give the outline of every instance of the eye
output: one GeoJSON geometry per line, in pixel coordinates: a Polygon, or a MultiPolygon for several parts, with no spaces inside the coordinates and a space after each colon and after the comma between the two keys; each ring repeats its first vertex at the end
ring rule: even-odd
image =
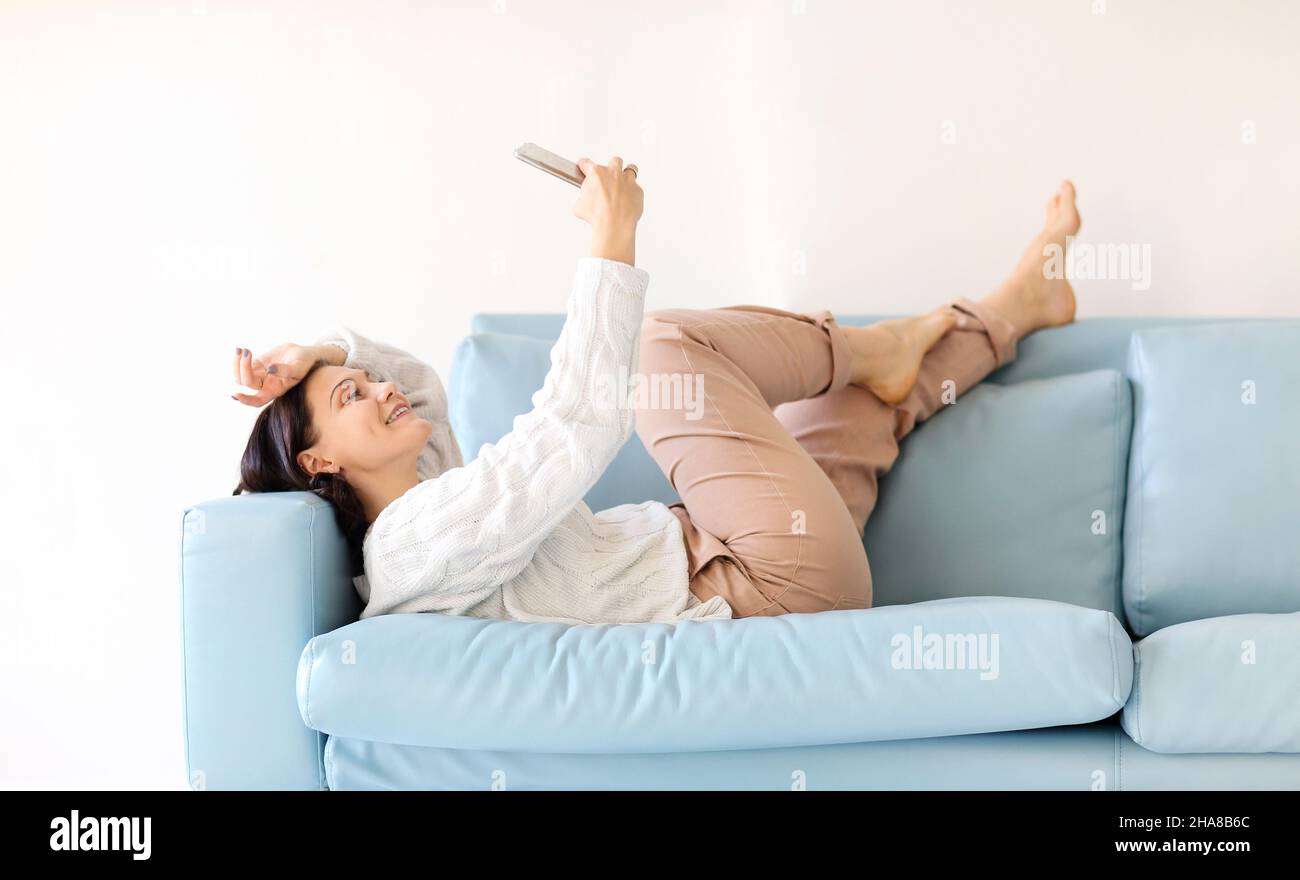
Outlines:
{"type": "Polygon", "coordinates": [[[343,403],[345,406],[353,400],[359,393],[357,388],[355,385],[351,386],[351,394],[345,392],[343,403]]]}

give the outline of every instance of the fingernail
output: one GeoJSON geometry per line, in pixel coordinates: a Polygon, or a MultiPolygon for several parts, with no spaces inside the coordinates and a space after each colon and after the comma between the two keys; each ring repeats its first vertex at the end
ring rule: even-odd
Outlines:
{"type": "Polygon", "coordinates": [[[237,346],[235,350],[237,355],[242,355],[242,351],[243,351],[242,347],[237,346]]]}
{"type": "Polygon", "coordinates": [[[277,368],[275,365],[271,365],[267,370],[268,374],[277,374],[277,368]]]}
{"type": "Polygon", "coordinates": [[[233,400],[234,400],[238,402],[238,398],[234,395],[232,393],[231,398],[233,400]]]}

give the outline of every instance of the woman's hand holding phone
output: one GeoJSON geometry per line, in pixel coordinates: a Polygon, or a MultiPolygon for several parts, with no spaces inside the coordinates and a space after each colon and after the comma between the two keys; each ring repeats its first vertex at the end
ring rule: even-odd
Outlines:
{"type": "Polygon", "coordinates": [[[584,156],[575,162],[585,175],[579,196],[573,208],[574,215],[586,221],[592,226],[591,256],[614,260],[634,265],[636,226],[643,212],[644,194],[637,181],[636,165],[623,166],[622,158],[614,155],[607,164],[601,165],[584,156]]]}

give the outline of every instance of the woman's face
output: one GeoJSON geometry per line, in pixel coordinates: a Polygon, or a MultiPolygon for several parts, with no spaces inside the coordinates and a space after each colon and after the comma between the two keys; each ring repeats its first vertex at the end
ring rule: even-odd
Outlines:
{"type": "Polygon", "coordinates": [[[319,440],[309,449],[298,455],[299,464],[310,473],[341,470],[350,483],[356,478],[412,468],[433,429],[431,422],[417,417],[409,406],[409,402],[392,382],[372,382],[368,374],[360,369],[326,365],[317,368],[307,377],[304,393],[319,440]]]}

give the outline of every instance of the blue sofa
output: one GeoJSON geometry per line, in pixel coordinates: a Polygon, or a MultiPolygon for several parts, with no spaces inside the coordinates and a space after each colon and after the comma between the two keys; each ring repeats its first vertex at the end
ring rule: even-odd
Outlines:
{"type": "MultiPolygon", "coordinates": [[[[387,615],[362,621],[331,508],[307,492],[223,497],[184,511],[181,546],[184,731],[190,785],[202,789],[1299,789],[1300,785],[1300,376],[1300,320],[1101,318],[1040,332],[1021,341],[1019,356],[907,437],[864,535],[876,587],[873,609],[680,624],[531,624],[430,614],[387,615]]],[[[560,314],[479,314],[457,351],[449,383],[453,423],[467,460],[506,432],[542,382],[560,314]]],[[[594,509],[676,495],[634,436],[586,499],[594,509]]],[[[887,316],[843,315],[840,323],[861,325],[887,316]]]]}

